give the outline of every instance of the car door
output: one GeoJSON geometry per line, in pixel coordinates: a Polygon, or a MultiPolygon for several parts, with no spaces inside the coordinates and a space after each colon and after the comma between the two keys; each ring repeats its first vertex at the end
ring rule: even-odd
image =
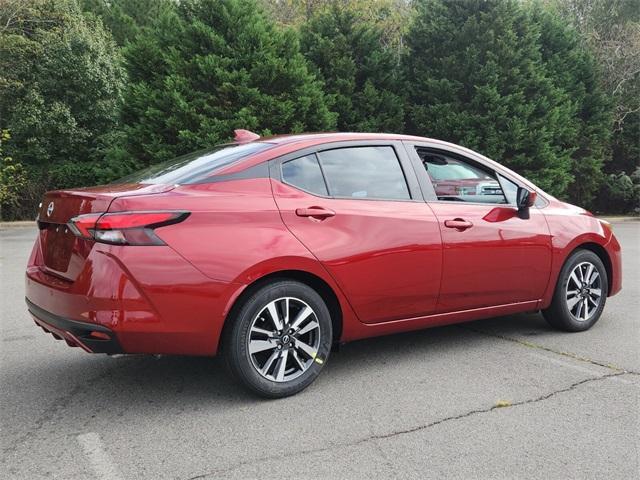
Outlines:
{"type": "Polygon", "coordinates": [[[518,184],[506,171],[498,172],[479,157],[471,158],[466,150],[451,150],[436,144],[406,142],[407,151],[412,159],[427,200],[439,222],[443,245],[443,271],[440,295],[436,311],[441,313],[540,300],[547,286],[552,258],[551,239],[544,215],[537,207],[532,207],[528,218],[520,218],[515,203],[518,184]]]}
{"type": "Polygon", "coordinates": [[[322,263],[346,295],[360,320],[366,324],[427,315],[434,312],[438,298],[442,258],[440,233],[436,217],[423,199],[412,167],[401,142],[374,143],[366,142],[342,142],[295,153],[270,164],[274,196],[284,222],[290,230],[322,263]]]}

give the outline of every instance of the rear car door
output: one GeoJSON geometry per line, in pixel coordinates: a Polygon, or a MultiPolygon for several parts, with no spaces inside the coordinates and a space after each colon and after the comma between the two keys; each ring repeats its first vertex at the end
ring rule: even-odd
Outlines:
{"type": "Polygon", "coordinates": [[[437,312],[441,313],[524,302],[536,301],[541,298],[548,284],[552,257],[551,238],[543,213],[535,206],[530,209],[529,218],[519,218],[515,203],[518,184],[505,170],[499,172],[480,158],[471,157],[466,150],[454,150],[435,144],[406,142],[407,152],[411,157],[428,202],[437,217],[442,234],[443,248],[443,274],[437,312]]]}
{"type": "Polygon", "coordinates": [[[441,270],[441,241],[437,219],[422,197],[415,174],[401,142],[340,142],[300,151],[270,163],[274,196],[286,226],[322,263],[343,290],[359,318],[365,324],[427,315],[434,312],[438,298],[441,270]]]}

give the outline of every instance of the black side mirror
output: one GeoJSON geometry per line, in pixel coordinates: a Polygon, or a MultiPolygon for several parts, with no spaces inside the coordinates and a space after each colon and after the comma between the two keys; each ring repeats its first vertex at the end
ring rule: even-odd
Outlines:
{"type": "Polygon", "coordinates": [[[537,196],[536,192],[529,191],[529,190],[523,187],[518,187],[517,191],[516,200],[518,210],[518,214],[520,218],[525,219],[529,219],[529,208],[533,206],[535,202],[537,196]]]}

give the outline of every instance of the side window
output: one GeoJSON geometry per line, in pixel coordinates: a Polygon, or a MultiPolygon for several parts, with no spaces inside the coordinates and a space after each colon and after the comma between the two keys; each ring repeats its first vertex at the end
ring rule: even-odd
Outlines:
{"type": "Polygon", "coordinates": [[[411,199],[403,171],[392,146],[364,146],[343,148],[320,152],[318,155],[325,175],[330,194],[337,197],[364,198],[399,200],[406,200],[411,199]]]}
{"type": "Polygon", "coordinates": [[[314,194],[324,196],[328,195],[327,189],[316,155],[312,154],[289,161],[282,164],[282,175],[283,181],[291,185],[314,194]]]}
{"type": "Polygon", "coordinates": [[[503,191],[505,196],[508,203],[514,205],[516,204],[518,185],[510,180],[501,175],[498,175],[499,180],[503,191]]]}
{"type": "Polygon", "coordinates": [[[447,201],[504,204],[508,203],[502,188],[495,173],[491,170],[482,168],[469,161],[437,152],[418,148],[417,152],[420,157],[433,185],[438,200],[447,201]]]}

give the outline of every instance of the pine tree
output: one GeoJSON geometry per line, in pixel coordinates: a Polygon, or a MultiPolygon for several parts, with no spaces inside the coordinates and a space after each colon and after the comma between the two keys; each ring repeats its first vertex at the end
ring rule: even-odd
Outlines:
{"type": "Polygon", "coordinates": [[[610,134],[613,123],[612,102],[607,96],[601,84],[599,67],[592,53],[581,44],[579,34],[572,28],[552,9],[545,9],[539,2],[531,5],[530,15],[533,22],[540,26],[539,42],[544,66],[554,84],[568,95],[574,107],[572,122],[576,128],[563,146],[564,150],[573,150],[571,157],[571,172],[573,179],[568,186],[566,196],[570,201],[583,206],[590,206],[603,178],[603,165],[611,159],[610,144],[610,134]]]}
{"type": "Polygon", "coordinates": [[[79,0],[83,10],[100,18],[104,25],[111,33],[118,45],[125,45],[128,41],[132,41],[142,28],[151,24],[165,9],[170,9],[176,4],[175,0],[79,0]]]}
{"type": "Polygon", "coordinates": [[[553,194],[563,195],[572,179],[571,171],[573,147],[568,147],[578,128],[574,119],[574,107],[569,96],[550,79],[544,65],[538,42],[540,31],[515,0],[461,0],[454,2],[439,0],[422,0],[417,3],[417,14],[407,39],[409,50],[404,60],[408,103],[407,122],[412,132],[455,142],[479,151],[530,178],[541,187],[553,194]]]}
{"type": "Polygon", "coordinates": [[[320,84],[309,71],[294,31],[287,29],[277,29],[252,0],[193,0],[182,2],[173,10],[164,12],[150,28],[145,28],[125,50],[130,81],[123,113],[126,140],[125,147],[129,154],[145,162],[154,162],[228,140],[234,129],[244,128],[263,134],[326,130],[335,127],[335,116],[327,108],[320,84]]]}
{"type": "Polygon", "coordinates": [[[637,212],[640,208],[640,187],[638,187],[640,171],[640,9],[637,0],[549,0],[544,3],[545,10],[550,9],[580,33],[581,41],[596,58],[601,71],[599,82],[600,86],[606,93],[609,101],[613,106],[613,116],[611,136],[611,160],[605,163],[604,170],[607,174],[595,204],[601,211],[623,213],[631,211],[637,212]],[[634,193],[629,200],[615,200],[625,198],[635,183],[634,193]]]}
{"type": "Polygon", "coordinates": [[[395,52],[382,45],[382,32],[372,21],[362,18],[354,11],[334,3],[330,7],[314,15],[311,20],[301,26],[302,48],[305,55],[313,64],[318,77],[323,80],[331,109],[338,113],[338,129],[342,131],[383,131],[398,132],[403,130],[403,101],[399,94],[400,86],[395,52]]]}

